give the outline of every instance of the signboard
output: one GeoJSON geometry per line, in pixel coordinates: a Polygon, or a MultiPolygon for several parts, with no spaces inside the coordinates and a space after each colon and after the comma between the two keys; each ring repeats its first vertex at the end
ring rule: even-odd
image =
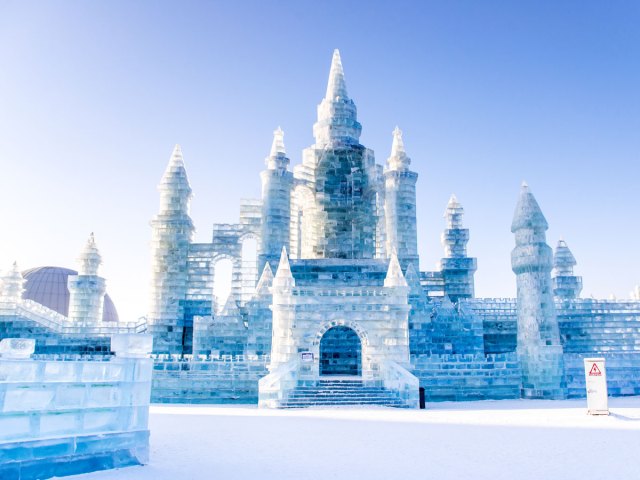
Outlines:
{"type": "Polygon", "coordinates": [[[588,414],[595,415],[608,415],[608,396],[606,379],[605,358],[584,358],[584,364],[586,381],[587,399],[588,414]]]}
{"type": "Polygon", "coordinates": [[[314,360],[314,354],[311,352],[301,352],[301,361],[304,362],[313,362],[314,360]]]}

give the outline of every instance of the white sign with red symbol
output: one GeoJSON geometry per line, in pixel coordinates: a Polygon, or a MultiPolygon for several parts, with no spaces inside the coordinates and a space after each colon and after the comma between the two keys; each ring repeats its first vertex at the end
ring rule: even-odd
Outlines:
{"type": "Polygon", "coordinates": [[[592,415],[609,415],[608,404],[608,398],[606,378],[605,362],[605,358],[584,358],[584,364],[586,381],[588,413],[592,415]]]}

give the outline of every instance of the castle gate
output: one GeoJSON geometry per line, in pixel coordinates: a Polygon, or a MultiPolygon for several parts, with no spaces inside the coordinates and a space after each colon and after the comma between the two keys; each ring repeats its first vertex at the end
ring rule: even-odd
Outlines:
{"type": "Polygon", "coordinates": [[[320,375],[347,375],[360,376],[362,369],[362,347],[360,338],[354,330],[345,326],[336,326],[326,331],[320,342],[320,375]]]}

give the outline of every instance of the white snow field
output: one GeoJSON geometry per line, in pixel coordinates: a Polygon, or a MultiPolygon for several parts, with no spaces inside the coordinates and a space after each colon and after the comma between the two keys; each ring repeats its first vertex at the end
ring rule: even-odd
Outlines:
{"type": "Polygon", "coordinates": [[[640,479],[640,397],[610,399],[611,415],[595,417],[586,415],[586,400],[546,401],[517,400],[427,404],[427,410],[365,409],[348,408],[285,410],[260,410],[253,406],[186,406],[152,405],[150,418],[151,438],[151,459],[149,465],[80,475],[65,478],[95,480],[280,479],[312,480],[317,479],[416,479],[571,480],[605,480],[640,479]]]}

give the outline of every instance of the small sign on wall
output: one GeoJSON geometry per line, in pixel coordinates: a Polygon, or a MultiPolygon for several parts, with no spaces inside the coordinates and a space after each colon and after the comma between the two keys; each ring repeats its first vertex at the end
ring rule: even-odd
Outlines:
{"type": "Polygon", "coordinates": [[[586,381],[587,399],[588,414],[595,415],[609,415],[608,404],[608,396],[606,379],[605,358],[584,358],[584,364],[586,381]]]}
{"type": "Polygon", "coordinates": [[[314,360],[314,354],[311,352],[301,352],[301,361],[306,363],[315,361],[314,360]]]}

